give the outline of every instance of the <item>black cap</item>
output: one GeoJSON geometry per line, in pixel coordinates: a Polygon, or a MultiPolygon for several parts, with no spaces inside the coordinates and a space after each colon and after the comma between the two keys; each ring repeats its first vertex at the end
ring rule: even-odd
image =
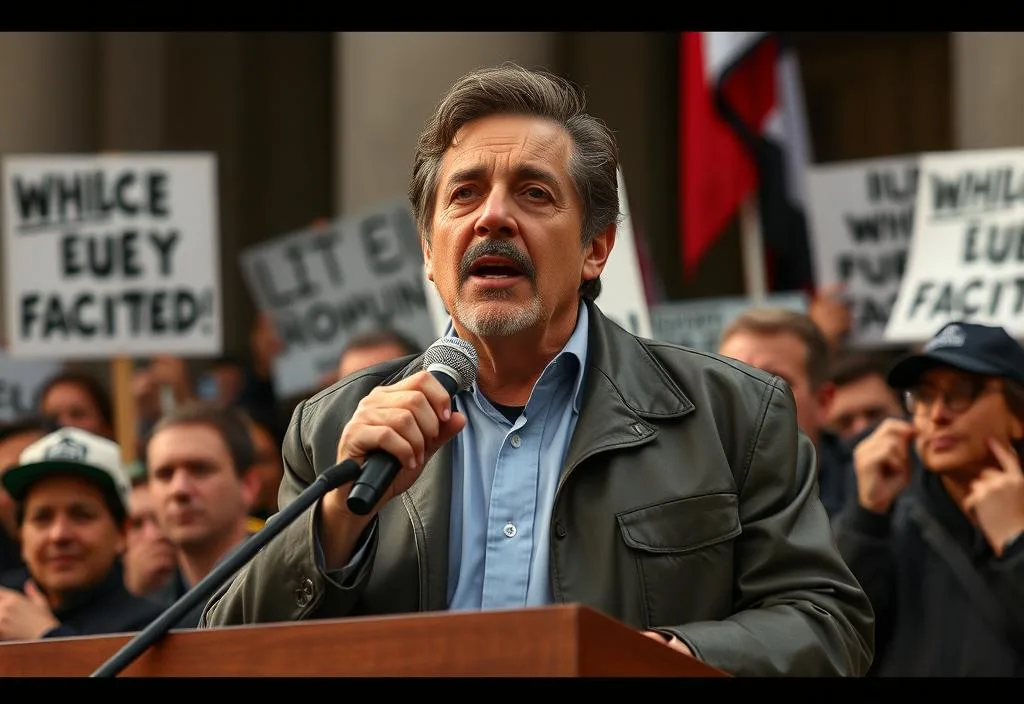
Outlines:
{"type": "Polygon", "coordinates": [[[906,389],[914,385],[923,373],[938,365],[948,366],[966,372],[1006,378],[1024,386],[1024,348],[1001,327],[965,322],[952,322],[943,326],[925,345],[921,353],[907,355],[896,362],[889,371],[887,377],[888,384],[897,389],[906,389]]]}

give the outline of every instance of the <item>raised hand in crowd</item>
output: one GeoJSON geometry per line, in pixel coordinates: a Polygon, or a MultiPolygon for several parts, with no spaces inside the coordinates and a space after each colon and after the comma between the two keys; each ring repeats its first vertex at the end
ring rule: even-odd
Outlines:
{"type": "Polygon", "coordinates": [[[133,374],[132,388],[138,412],[143,419],[152,421],[160,417],[164,411],[161,398],[161,389],[166,388],[170,389],[175,404],[181,404],[195,397],[192,381],[185,360],[179,357],[167,355],[152,357],[147,365],[133,374]]]}
{"type": "Polygon", "coordinates": [[[255,376],[262,380],[269,380],[271,377],[274,359],[283,352],[284,346],[277,332],[271,317],[265,313],[258,313],[250,331],[250,349],[252,360],[252,370],[255,376]]]}
{"type": "Polygon", "coordinates": [[[983,469],[971,484],[969,493],[964,500],[964,507],[972,516],[997,556],[1001,556],[1006,545],[1016,536],[1024,532],[1024,475],[1018,455],[1010,446],[994,438],[990,438],[988,442],[997,465],[983,469]]]}
{"type": "Polygon", "coordinates": [[[849,332],[852,326],[852,313],[849,305],[842,296],[843,288],[841,284],[831,284],[820,288],[815,293],[808,310],[808,315],[819,328],[825,336],[833,350],[842,349],[845,337],[849,332]]]}
{"type": "Polygon", "coordinates": [[[909,485],[911,476],[910,443],[914,435],[914,427],[903,419],[889,418],[882,421],[875,430],[856,446],[853,453],[858,492],[858,502],[863,508],[878,513],[886,513],[899,494],[909,485]]]}

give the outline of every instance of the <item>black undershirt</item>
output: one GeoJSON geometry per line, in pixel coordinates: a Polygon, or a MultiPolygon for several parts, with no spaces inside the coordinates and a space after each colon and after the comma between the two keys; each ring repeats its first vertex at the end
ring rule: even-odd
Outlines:
{"type": "Polygon", "coordinates": [[[513,424],[521,414],[525,407],[526,406],[510,406],[498,404],[492,401],[491,403],[494,407],[497,410],[513,424]]]}

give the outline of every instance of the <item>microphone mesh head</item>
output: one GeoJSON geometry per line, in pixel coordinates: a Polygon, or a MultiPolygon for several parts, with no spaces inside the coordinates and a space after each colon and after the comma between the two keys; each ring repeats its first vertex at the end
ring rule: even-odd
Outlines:
{"type": "Polygon", "coordinates": [[[434,364],[441,364],[453,370],[457,375],[458,391],[465,391],[474,383],[478,373],[479,361],[476,351],[472,344],[458,337],[442,337],[430,345],[425,352],[422,363],[422,369],[429,370],[434,364]]]}

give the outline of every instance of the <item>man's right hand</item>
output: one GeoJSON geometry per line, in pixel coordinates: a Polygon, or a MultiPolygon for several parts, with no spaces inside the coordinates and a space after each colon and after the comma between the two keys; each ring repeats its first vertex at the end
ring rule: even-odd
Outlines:
{"type": "Polygon", "coordinates": [[[909,446],[914,433],[913,425],[903,419],[888,418],[854,448],[853,457],[858,489],[858,502],[865,509],[878,513],[887,513],[895,499],[909,484],[911,476],[909,446]]]}
{"type": "Polygon", "coordinates": [[[327,570],[339,569],[348,562],[360,535],[377,511],[393,497],[405,491],[419,476],[425,464],[441,446],[463,429],[467,419],[460,413],[451,411],[451,398],[439,381],[426,371],[421,371],[392,385],[378,386],[360,401],[354,414],[342,431],[337,450],[337,461],[353,460],[362,465],[370,453],[382,449],[395,457],[402,465],[393,482],[384,492],[380,501],[368,515],[362,517],[351,513],[346,505],[351,484],[343,485],[325,495],[320,506],[320,536],[327,570]]]}

